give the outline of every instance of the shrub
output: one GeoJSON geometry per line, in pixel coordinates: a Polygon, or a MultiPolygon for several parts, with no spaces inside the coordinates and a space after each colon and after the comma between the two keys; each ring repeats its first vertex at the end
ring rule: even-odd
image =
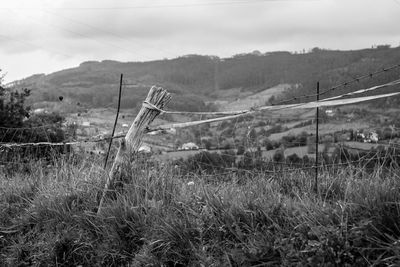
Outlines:
{"type": "Polygon", "coordinates": [[[199,172],[206,171],[211,172],[218,171],[222,170],[227,167],[231,167],[235,162],[235,153],[232,151],[227,151],[223,153],[225,154],[212,153],[204,151],[190,157],[186,160],[182,160],[177,162],[182,168],[184,170],[188,172],[199,172]]]}
{"type": "Polygon", "coordinates": [[[273,161],[276,162],[281,163],[279,162],[284,162],[285,160],[285,158],[283,150],[279,149],[274,153],[273,157],[273,161]]]}
{"type": "Polygon", "coordinates": [[[14,141],[9,139],[13,136],[7,133],[8,129],[7,128],[11,128],[22,127],[24,123],[25,118],[29,117],[29,112],[30,108],[25,106],[25,102],[26,98],[30,95],[30,91],[27,89],[22,90],[22,92],[17,91],[9,92],[0,85],[0,126],[5,128],[0,128],[0,133],[2,136],[4,142],[14,141]]]}
{"type": "Polygon", "coordinates": [[[288,136],[283,136],[281,140],[282,144],[286,146],[287,147],[292,147],[297,146],[296,141],[295,143],[296,137],[293,135],[286,135],[288,136]]]}
{"type": "Polygon", "coordinates": [[[211,141],[207,139],[202,139],[201,142],[207,150],[210,150],[212,145],[211,141]]]}
{"type": "Polygon", "coordinates": [[[301,163],[302,159],[295,153],[292,154],[286,157],[286,160],[290,163],[296,164],[301,163]]]}
{"type": "Polygon", "coordinates": [[[267,139],[266,138],[263,142],[263,145],[267,151],[269,150],[273,150],[274,148],[274,144],[271,140],[267,139]]]}
{"type": "Polygon", "coordinates": [[[308,136],[307,132],[304,131],[302,132],[298,135],[297,135],[295,139],[296,145],[297,146],[303,146],[307,145],[307,140],[308,136]]]}
{"type": "MultiPolygon", "coordinates": [[[[21,93],[17,91],[9,92],[0,86],[0,135],[2,142],[16,143],[39,142],[59,142],[64,141],[66,137],[62,128],[63,117],[56,113],[46,114],[40,114],[29,116],[30,107],[25,106],[25,101],[30,95],[30,91],[24,88],[21,93]]],[[[14,159],[17,160],[19,157],[28,158],[33,156],[38,157],[51,157],[53,152],[61,153],[70,151],[70,147],[56,146],[44,146],[36,147],[28,146],[26,147],[17,147],[7,151],[6,153],[2,153],[3,159],[10,161],[14,159]]]]}

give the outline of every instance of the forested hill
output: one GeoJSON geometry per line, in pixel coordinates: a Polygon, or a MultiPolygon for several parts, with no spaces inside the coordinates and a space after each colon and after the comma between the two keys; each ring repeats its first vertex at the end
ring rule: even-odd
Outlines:
{"type": "MultiPolygon", "coordinates": [[[[243,91],[257,92],[282,83],[297,85],[279,98],[315,93],[316,81],[320,82],[322,91],[330,87],[358,76],[400,63],[400,47],[392,48],[384,45],[376,48],[350,51],[337,51],[314,48],[308,53],[295,54],[287,52],[253,53],[236,55],[230,58],[221,58],[210,56],[189,55],[169,60],[162,60],[147,62],[121,62],[106,60],[100,62],[94,61],[84,62],[78,67],[60,71],[47,75],[35,75],[20,81],[18,87],[26,87],[32,90],[36,101],[54,101],[61,95],[94,107],[103,107],[116,102],[120,72],[124,74],[125,85],[122,107],[133,107],[142,101],[147,93],[150,86],[154,84],[161,85],[174,93],[173,102],[170,106],[175,109],[198,110],[208,109],[203,102],[210,99],[216,100],[215,90],[225,90],[233,88],[239,88],[243,91]]],[[[399,78],[400,68],[377,76],[373,79],[366,79],[340,90],[331,93],[336,94],[386,82],[399,78]]]]}

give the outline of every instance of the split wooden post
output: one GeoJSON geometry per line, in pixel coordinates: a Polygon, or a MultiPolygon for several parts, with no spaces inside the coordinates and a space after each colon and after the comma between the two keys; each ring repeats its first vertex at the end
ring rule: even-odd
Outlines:
{"type": "Polygon", "coordinates": [[[103,193],[99,205],[97,213],[100,214],[109,189],[118,175],[122,175],[122,166],[125,162],[129,162],[131,155],[136,153],[140,147],[142,142],[142,136],[146,133],[148,125],[159,115],[167,104],[171,99],[171,95],[164,89],[160,87],[152,86],[139,112],[125,137],[121,142],[115,159],[107,179],[103,193]]]}

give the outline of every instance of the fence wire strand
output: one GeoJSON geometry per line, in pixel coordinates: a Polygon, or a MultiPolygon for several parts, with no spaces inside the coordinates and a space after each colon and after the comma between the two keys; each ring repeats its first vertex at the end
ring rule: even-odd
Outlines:
{"type": "MultiPolygon", "coordinates": [[[[256,107],[248,110],[213,112],[190,112],[180,111],[158,110],[160,113],[169,114],[201,115],[200,120],[195,121],[162,125],[147,129],[147,133],[152,133],[157,132],[163,133],[172,128],[185,128],[202,124],[236,119],[248,115],[253,115],[251,122],[251,129],[248,129],[248,133],[255,127],[256,113],[263,111],[277,112],[288,109],[307,108],[314,108],[320,106],[330,106],[351,103],[356,103],[369,100],[398,95],[400,92],[340,100],[344,98],[388,87],[400,84],[400,79],[386,83],[363,89],[316,101],[294,104],[282,105],[291,101],[318,96],[315,94],[305,95],[282,101],[277,105],[256,107]],[[227,116],[208,119],[202,119],[206,115],[211,116],[229,115],[227,116]]],[[[30,142],[24,143],[16,142],[12,143],[8,142],[3,142],[5,135],[2,139],[0,143],[0,151],[17,147],[26,147],[78,145],[86,143],[97,143],[125,137],[125,132],[111,137],[97,136],[80,140],[76,140],[51,143],[46,128],[61,124],[57,123],[49,124],[29,127],[8,127],[0,126],[0,129],[5,130],[6,135],[13,130],[13,135],[11,140],[21,139],[24,130],[31,130],[31,137],[33,134],[33,130],[43,131],[45,138],[49,141],[45,142],[30,142]]],[[[365,163],[365,159],[361,158],[359,160],[340,163],[328,164],[324,163],[317,166],[299,166],[305,163],[271,162],[282,166],[298,166],[300,167],[281,170],[266,170],[267,173],[273,173],[309,170],[318,168],[347,165],[361,163],[365,163]]],[[[363,79],[371,78],[381,73],[400,68],[400,64],[397,65],[354,78],[351,80],[332,87],[320,93],[319,96],[324,95],[341,87],[358,82],[363,79]]],[[[370,152],[370,150],[361,149],[348,146],[341,146],[340,150],[349,149],[353,149],[365,152],[370,152]]],[[[244,169],[234,168],[223,168],[227,173],[231,173],[239,171],[245,171],[244,169]]],[[[0,164],[20,164],[21,162],[0,161],[0,164]]],[[[388,154],[383,157],[378,157],[378,152],[373,159],[383,159],[387,160],[388,154]]],[[[143,106],[150,109],[156,109],[148,103],[143,103],[143,106]]],[[[388,142],[388,147],[398,147],[400,145],[388,142]]],[[[219,153],[226,156],[231,154],[219,153]]],[[[151,143],[151,141],[145,141],[145,143],[151,143]]],[[[220,165],[215,167],[221,169],[220,165]]],[[[239,122],[235,121],[235,126],[239,122]]],[[[243,158],[248,157],[244,155],[243,158]]]]}

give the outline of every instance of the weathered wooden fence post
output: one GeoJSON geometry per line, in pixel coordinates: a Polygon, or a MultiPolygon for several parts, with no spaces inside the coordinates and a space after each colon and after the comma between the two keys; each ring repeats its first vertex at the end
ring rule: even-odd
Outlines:
{"type": "Polygon", "coordinates": [[[115,159],[106,182],[104,190],[99,205],[97,213],[100,214],[109,189],[118,175],[122,175],[122,165],[130,159],[132,154],[135,154],[139,149],[142,142],[142,138],[146,131],[149,124],[159,115],[171,98],[171,95],[164,89],[160,87],[152,86],[139,112],[125,137],[121,142],[115,159]]]}

